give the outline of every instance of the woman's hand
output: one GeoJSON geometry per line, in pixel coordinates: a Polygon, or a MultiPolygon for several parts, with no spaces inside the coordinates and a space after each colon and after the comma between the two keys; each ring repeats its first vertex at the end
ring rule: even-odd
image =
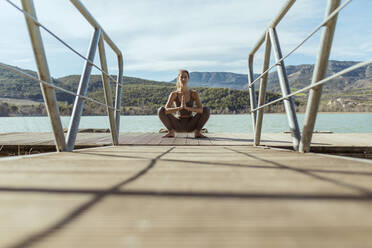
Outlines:
{"type": "Polygon", "coordinates": [[[185,99],[184,95],[182,95],[180,109],[181,107],[181,110],[186,108],[185,99]]]}

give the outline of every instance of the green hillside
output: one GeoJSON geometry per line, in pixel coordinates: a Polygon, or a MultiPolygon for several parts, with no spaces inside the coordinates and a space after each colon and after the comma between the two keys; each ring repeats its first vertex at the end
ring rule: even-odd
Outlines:
{"type": "MultiPolygon", "coordinates": [[[[133,78],[125,77],[123,84],[124,86],[122,92],[122,104],[124,114],[156,114],[157,110],[160,106],[164,106],[170,93],[175,90],[175,85],[171,83],[160,82],[145,80],[137,78],[133,78]]],[[[249,106],[249,95],[247,90],[230,90],[226,88],[216,88],[196,87],[195,89],[199,94],[203,105],[208,106],[212,111],[212,113],[244,113],[248,112],[249,106]]],[[[93,75],[89,84],[88,95],[89,96],[100,101],[104,101],[104,97],[102,87],[101,76],[93,75]]],[[[105,110],[103,106],[97,106],[97,104],[90,102],[86,102],[86,114],[93,112],[100,114],[104,114],[105,110]]],[[[65,84],[77,86],[79,76],[68,76],[70,77],[60,78],[58,80],[65,84]]],[[[268,93],[267,95],[267,99],[276,99],[280,95],[268,93]]],[[[115,85],[112,83],[112,92],[114,96],[115,85]]],[[[276,111],[276,105],[269,111],[276,111]]]]}
{"type": "MultiPolygon", "coordinates": [[[[322,99],[320,107],[321,111],[372,112],[372,64],[354,70],[330,81],[323,86],[322,99]]],[[[225,72],[190,72],[190,85],[196,86],[217,87],[221,87],[235,89],[243,89],[247,88],[248,78],[246,74],[241,74],[225,72]]],[[[301,65],[290,65],[286,66],[290,86],[292,92],[310,85],[314,68],[314,64],[305,64],[301,65]]],[[[358,63],[357,61],[340,61],[330,60],[328,64],[326,75],[328,77],[358,63]]],[[[276,71],[271,71],[268,76],[268,91],[279,93],[281,92],[278,76],[276,71]]],[[[304,105],[308,97],[307,93],[299,94],[297,100],[300,100],[304,105]]],[[[259,89],[259,84],[256,84],[256,89],[259,89]]],[[[254,77],[258,77],[255,73],[254,77]]]]}
{"type": "MultiPolygon", "coordinates": [[[[12,99],[12,103],[4,102],[0,103],[0,114],[3,116],[16,115],[45,115],[46,113],[39,84],[8,71],[0,68],[0,100],[6,98],[12,99]],[[17,104],[13,101],[17,99],[22,100],[26,99],[34,101],[36,104],[17,104]]],[[[171,91],[175,90],[175,84],[171,83],[153,81],[130,77],[124,77],[122,93],[122,114],[156,114],[157,110],[160,106],[164,106],[171,91]]],[[[198,92],[204,106],[208,106],[213,113],[247,113],[249,108],[249,95],[247,90],[232,90],[225,88],[214,88],[199,87],[195,88],[198,92]]],[[[100,75],[92,75],[90,81],[87,95],[101,102],[104,102],[104,97],[102,83],[100,75]]],[[[59,103],[61,114],[70,116],[75,96],[56,90],[57,99],[59,103]]],[[[76,93],[80,77],[79,75],[72,75],[60,78],[54,80],[54,84],[76,93]]],[[[86,101],[84,108],[84,115],[102,115],[106,114],[106,108],[91,101],[86,101]]],[[[271,107],[268,111],[274,112],[282,110],[279,103],[279,105],[271,107]]],[[[278,94],[267,93],[267,99],[270,100],[278,98],[278,94]]],[[[112,93],[115,97],[115,83],[111,81],[112,93]]],[[[36,73],[31,71],[24,71],[30,74],[36,75],[36,73]]]]}

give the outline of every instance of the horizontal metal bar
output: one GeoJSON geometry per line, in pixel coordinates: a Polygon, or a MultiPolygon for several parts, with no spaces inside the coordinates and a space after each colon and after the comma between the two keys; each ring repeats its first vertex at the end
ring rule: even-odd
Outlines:
{"type": "Polygon", "coordinates": [[[94,67],[100,71],[105,74],[113,81],[117,84],[119,83],[119,81],[113,78],[113,77],[103,70],[92,61],[91,61],[83,55],[76,50],[71,46],[60,38],[45,26],[32,16],[31,15],[20,8],[15,4],[9,0],[6,0],[7,2],[25,15],[30,18],[34,21],[36,25],[40,26],[42,28],[48,33],[64,45],[74,53],[84,60],[90,63],[94,67]]]}
{"type": "Polygon", "coordinates": [[[251,51],[249,55],[252,55],[256,53],[259,48],[263,43],[265,40],[266,34],[268,29],[271,28],[275,28],[286,14],[292,6],[296,1],[297,0],[288,0],[287,2],[277,16],[278,17],[275,17],[271,24],[269,26],[251,51]]]}
{"type": "Polygon", "coordinates": [[[47,86],[64,92],[75,96],[79,96],[79,97],[96,103],[100,105],[108,107],[112,109],[116,110],[116,109],[103,103],[89,97],[83,96],[73,92],[54,85],[47,82],[39,79],[22,71],[10,66],[3,64],[0,63],[0,67],[10,70],[14,72],[27,78],[43,84],[47,86]]]}
{"type": "Polygon", "coordinates": [[[372,59],[369,60],[364,62],[361,62],[355,65],[341,71],[333,75],[308,86],[303,88],[303,89],[296,91],[284,97],[279,98],[261,106],[254,109],[251,111],[256,111],[260,109],[273,104],[289,98],[290,97],[295,95],[306,91],[316,87],[322,85],[330,80],[331,80],[349,72],[354,70],[372,63],[372,59]]]}
{"type": "Polygon", "coordinates": [[[308,40],[325,25],[336,15],[353,0],[348,0],[340,6],[334,11],[319,25],[302,41],[293,49],[286,55],[280,60],[276,63],[271,66],[257,78],[251,83],[248,84],[249,87],[250,85],[255,83],[260,79],[279,63],[291,55],[308,40]]]}

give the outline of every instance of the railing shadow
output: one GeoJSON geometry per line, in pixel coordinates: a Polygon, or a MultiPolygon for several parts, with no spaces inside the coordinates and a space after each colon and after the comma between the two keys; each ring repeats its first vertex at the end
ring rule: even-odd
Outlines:
{"type": "MultiPolygon", "coordinates": [[[[241,142],[248,142],[252,143],[255,141],[252,139],[241,138],[237,138],[223,137],[214,136],[212,137],[207,137],[212,141],[210,142],[217,141],[224,141],[241,142]]],[[[279,143],[288,144],[290,147],[292,143],[292,141],[275,140],[267,139],[263,139],[262,138],[261,143],[279,143]]],[[[313,142],[312,145],[331,145],[333,144],[325,143],[319,143],[313,142]]]]}
{"type": "MultiPolygon", "coordinates": [[[[292,141],[285,141],[273,140],[269,140],[265,139],[267,140],[261,140],[261,143],[267,142],[268,143],[283,143],[291,145],[292,143],[292,141]]],[[[333,144],[327,143],[323,143],[313,142],[310,144],[315,145],[321,145],[330,146],[333,144]]],[[[293,146],[291,146],[291,149],[293,149],[293,146]]]]}
{"type": "Polygon", "coordinates": [[[231,138],[223,137],[214,136],[212,137],[207,137],[212,141],[228,141],[243,142],[253,142],[253,139],[236,138],[231,138]]]}
{"type": "Polygon", "coordinates": [[[260,158],[251,154],[244,152],[238,151],[234,149],[226,147],[224,147],[225,149],[236,152],[237,153],[242,154],[248,157],[256,159],[260,161],[261,161],[272,164],[280,168],[297,172],[311,177],[319,180],[335,184],[336,185],[346,188],[351,189],[358,191],[358,192],[368,196],[372,196],[372,191],[363,187],[343,182],[338,180],[323,176],[315,174],[309,170],[297,168],[292,167],[275,162],[271,160],[260,158]]]}
{"type": "MultiPolygon", "coordinates": [[[[45,229],[45,230],[31,236],[9,247],[15,248],[28,247],[32,245],[57,232],[70,223],[76,219],[89,209],[96,205],[109,195],[115,194],[115,192],[118,192],[120,188],[136,180],[145,174],[154,167],[157,161],[163,156],[168,153],[176,147],[172,147],[165,152],[156,157],[157,158],[152,159],[148,166],[143,169],[133,176],[115,185],[107,190],[96,191],[91,191],[90,194],[94,194],[93,199],[85,203],[68,214],[60,220],[45,229]]],[[[73,193],[66,190],[62,190],[60,191],[55,189],[53,190],[47,189],[31,190],[24,189],[20,192],[57,193],[73,193]]],[[[86,194],[87,192],[77,190],[73,192],[76,193],[82,193],[86,194]]],[[[8,191],[16,192],[16,190],[12,190],[8,189],[8,191]]],[[[4,189],[0,189],[0,191],[7,191],[4,189]]]]}
{"type": "MultiPolygon", "coordinates": [[[[270,160],[261,158],[251,154],[230,148],[224,147],[227,150],[241,154],[253,159],[267,163],[273,166],[248,164],[216,162],[169,159],[162,159],[162,157],[172,151],[176,147],[173,147],[150,161],[149,165],[131,177],[121,182],[106,190],[98,189],[76,189],[30,188],[22,188],[0,187],[0,192],[25,193],[29,193],[62,194],[92,195],[93,198],[67,214],[61,219],[44,230],[25,239],[10,247],[27,247],[41,241],[47,237],[54,234],[78,218],[84,213],[102,201],[105,197],[114,195],[120,197],[141,196],[146,197],[169,198],[177,199],[182,198],[220,199],[221,200],[229,199],[248,200],[264,199],[273,200],[289,200],[293,201],[302,200],[335,201],[372,201],[372,192],[362,187],[350,184],[315,174],[313,172],[324,173],[331,173],[372,176],[372,173],[350,171],[332,170],[308,169],[302,169],[290,167],[270,160]],[[286,193],[242,192],[216,191],[179,191],[163,190],[159,191],[155,190],[121,190],[120,188],[134,181],[143,176],[153,168],[157,161],[165,161],[175,163],[188,163],[198,165],[238,167],[244,168],[286,170],[290,170],[324,181],[335,184],[342,187],[355,190],[363,194],[334,194],[326,193],[322,194],[300,193],[286,193]]],[[[123,155],[77,152],[81,155],[98,156],[103,157],[107,156],[112,157],[149,160],[149,158],[138,156],[129,156],[123,155]]]]}
{"type": "MultiPolygon", "coordinates": [[[[245,164],[237,163],[217,162],[213,161],[211,162],[206,161],[202,161],[178,159],[161,159],[160,157],[159,161],[165,161],[177,163],[187,163],[199,165],[221,166],[246,168],[263,169],[287,170],[289,169],[284,166],[280,166],[274,165],[270,166],[266,165],[245,164]]],[[[355,175],[372,176],[372,172],[362,172],[350,170],[337,170],[315,169],[297,169],[299,170],[309,172],[313,172],[329,174],[334,174],[355,175]]],[[[145,157],[136,156],[120,155],[111,154],[97,153],[78,153],[81,155],[98,156],[123,158],[136,159],[149,159],[145,157]]],[[[271,161],[263,161],[266,162],[273,162],[271,161]]],[[[252,157],[256,158],[255,156],[252,157]]]]}
{"type": "MultiPolygon", "coordinates": [[[[372,195],[339,194],[328,194],[330,193],[322,194],[300,193],[277,193],[255,192],[241,192],[219,191],[191,191],[193,192],[185,191],[155,190],[117,190],[111,191],[96,189],[61,189],[57,188],[53,189],[37,188],[16,188],[0,187],[0,192],[25,193],[32,193],[61,194],[61,195],[65,194],[88,195],[86,194],[109,196],[145,196],[165,198],[198,198],[229,199],[253,200],[257,199],[280,200],[311,200],[334,201],[372,201],[372,195]]],[[[84,208],[80,207],[75,211],[73,217],[70,213],[63,221],[58,222],[58,229],[69,223],[78,216],[77,212],[80,214],[90,208],[85,203],[84,208]]],[[[23,246],[10,246],[13,247],[25,247],[23,246]]],[[[35,242],[28,242],[27,244],[32,244],[35,242]]],[[[47,235],[52,234],[52,232],[48,232],[47,235]]],[[[51,230],[54,230],[55,225],[51,230]]],[[[89,204],[91,207],[93,204],[89,204]]]]}

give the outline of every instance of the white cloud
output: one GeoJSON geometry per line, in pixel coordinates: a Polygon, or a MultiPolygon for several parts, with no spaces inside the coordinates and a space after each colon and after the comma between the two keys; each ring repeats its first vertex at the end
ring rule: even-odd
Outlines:
{"type": "Polygon", "coordinates": [[[35,58],[29,57],[28,58],[24,58],[18,59],[13,60],[14,63],[16,64],[20,64],[33,62],[33,59],[35,58]]]}
{"type": "Polygon", "coordinates": [[[153,71],[178,70],[177,69],[185,67],[186,64],[188,68],[194,68],[201,67],[214,66],[218,63],[213,61],[207,60],[179,60],[155,61],[149,61],[147,60],[146,62],[136,63],[127,66],[127,70],[145,70],[151,67],[153,71]],[[156,67],[154,67],[154,63],[156,63],[156,67]]]}
{"type": "Polygon", "coordinates": [[[372,53],[372,42],[364,42],[360,44],[360,46],[361,50],[365,52],[372,53]]]}
{"type": "MultiPolygon", "coordinates": [[[[126,73],[143,71],[147,73],[152,71],[155,79],[166,79],[157,78],[158,72],[169,71],[173,78],[173,70],[185,67],[193,70],[246,72],[248,54],[271,21],[282,7],[286,0],[175,0],[161,0],[157,1],[141,0],[112,0],[108,1],[92,0],[81,0],[113,40],[124,53],[126,73]]],[[[63,36],[65,40],[81,53],[86,54],[93,30],[68,0],[34,0],[39,20],[58,35],[63,36]]],[[[326,2],[322,0],[302,0],[296,2],[289,13],[278,26],[278,32],[282,49],[284,54],[293,48],[323,20],[326,2]]],[[[25,58],[33,55],[23,17],[4,1],[0,1],[0,27],[9,38],[0,41],[0,62],[20,61],[25,58]]],[[[80,62],[73,55],[43,32],[46,49],[53,73],[59,76],[81,72],[80,62]]],[[[362,56],[359,51],[371,51],[369,40],[366,39],[360,48],[341,42],[334,50],[333,57],[362,56]],[[344,56],[339,53],[346,47],[344,56]]],[[[296,56],[316,57],[319,38],[319,34],[296,52],[296,56]]],[[[109,67],[116,71],[116,59],[112,52],[107,48],[109,67]]],[[[262,51],[258,51],[256,58],[257,69],[262,63],[262,51]]],[[[355,39],[359,41],[364,36],[360,34],[355,39]]],[[[353,14],[346,12],[346,16],[353,14]]],[[[19,5],[19,1],[14,1],[19,5]]]]}

